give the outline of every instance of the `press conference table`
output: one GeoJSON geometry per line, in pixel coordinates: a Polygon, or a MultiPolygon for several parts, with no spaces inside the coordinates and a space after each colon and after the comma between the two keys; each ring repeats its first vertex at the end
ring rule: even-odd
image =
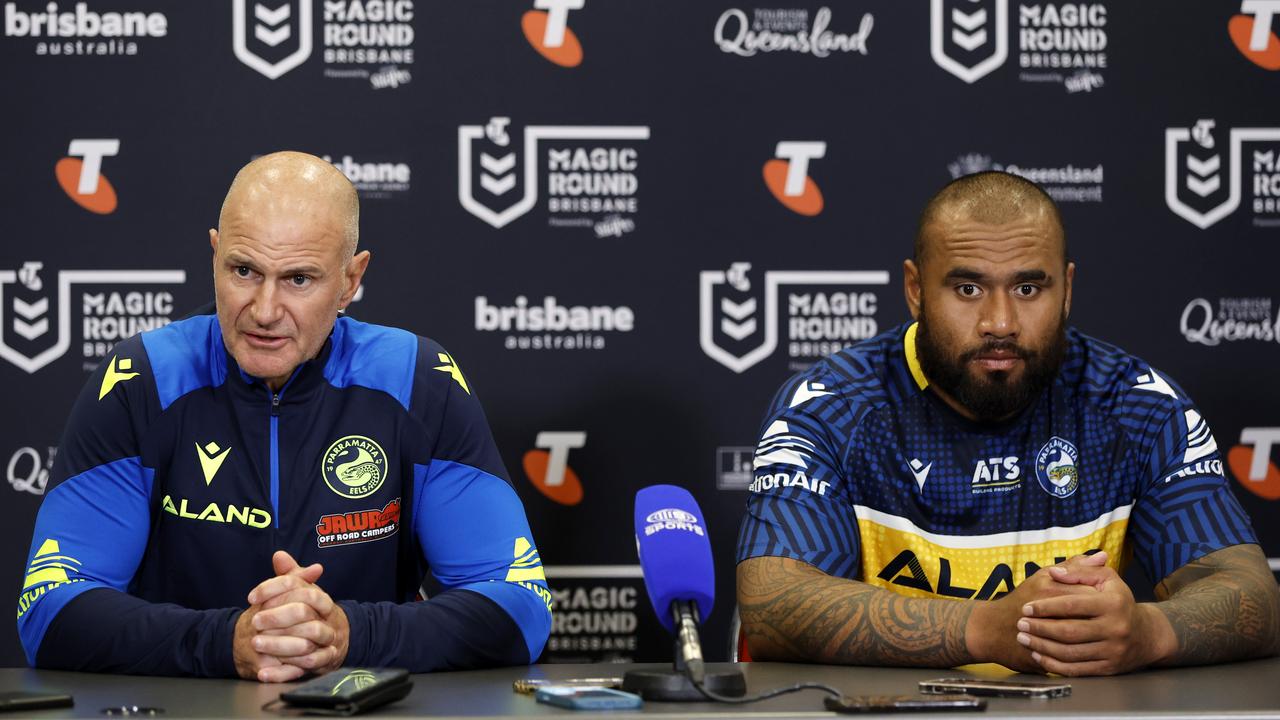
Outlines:
{"type": "MultiPolygon", "coordinates": [[[[1209,667],[1150,671],[1120,677],[1073,679],[1071,697],[1045,700],[991,698],[985,716],[1052,718],[1280,718],[1280,657],[1209,667]]],[[[531,696],[512,693],[512,681],[530,676],[556,679],[618,675],[630,667],[653,669],[661,665],[596,665],[545,665],[477,671],[416,675],[413,692],[405,699],[374,711],[375,716],[413,717],[494,718],[565,715],[581,718],[650,714],[689,718],[751,718],[835,716],[823,710],[820,691],[806,691],[748,705],[730,706],[711,703],[648,703],[640,710],[592,713],[563,710],[537,703],[531,696]]],[[[0,671],[0,690],[49,690],[73,694],[76,707],[22,713],[23,717],[102,717],[102,708],[132,705],[163,708],[165,717],[249,717],[273,715],[260,709],[286,686],[269,686],[247,681],[135,677],[5,668],[0,671]]],[[[851,694],[915,694],[917,681],[960,674],[984,676],[981,668],[977,672],[820,666],[773,663],[746,663],[738,665],[746,674],[749,693],[806,680],[824,682],[851,694]]],[[[964,713],[941,717],[976,717],[980,714],[964,713]]],[[[726,669],[729,664],[713,664],[714,669],[726,669]]]]}

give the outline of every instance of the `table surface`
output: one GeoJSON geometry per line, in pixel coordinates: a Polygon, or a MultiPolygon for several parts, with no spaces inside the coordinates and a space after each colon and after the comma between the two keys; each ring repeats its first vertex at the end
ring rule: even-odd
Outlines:
{"type": "MultiPolygon", "coordinates": [[[[1072,679],[1073,692],[1070,697],[1053,699],[990,698],[986,715],[1091,718],[1280,718],[1280,658],[1214,666],[1150,671],[1117,677],[1072,679]]],[[[534,702],[533,697],[512,692],[512,681],[523,678],[561,679],[620,675],[629,668],[662,669],[662,665],[597,665],[544,665],[412,676],[415,686],[408,698],[376,710],[375,715],[401,717],[501,718],[566,714],[581,718],[644,714],[706,718],[835,717],[822,709],[822,692],[809,690],[747,705],[648,702],[639,710],[592,713],[559,709],[534,702]]],[[[47,690],[73,694],[76,707],[26,712],[23,717],[102,717],[102,708],[132,705],[164,708],[164,717],[250,717],[273,716],[260,709],[287,687],[237,680],[136,677],[23,669],[0,669],[0,690],[47,690]]],[[[917,681],[949,676],[993,676],[984,668],[955,670],[846,667],[776,663],[744,663],[736,666],[745,673],[750,694],[802,681],[821,681],[850,694],[915,694],[917,681]]],[[[710,665],[718,671],[735,667],[728,663],[710,665]]]]}

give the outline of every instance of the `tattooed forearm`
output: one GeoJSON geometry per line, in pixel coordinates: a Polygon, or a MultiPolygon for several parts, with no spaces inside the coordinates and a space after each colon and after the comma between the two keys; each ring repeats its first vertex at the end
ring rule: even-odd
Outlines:
{"type": "Polygon", "coordinates": [[[1158,605],[1170,622],[1178,642],[1178,652],[1169,664],[1200,664],[1273,655],[1280,651],[1280,590],[1260,548],[1255,545],[1238,545],[1214,552],[1189,563],[1173,573],[1156,587],[1158,605]]]}
{"type": "Polygon", "coordinates": [[[800,561],[777,557],[758,557],[740,563],[737,574],[739,609],[753,659],[794,660],[833,663],[949,667],[974,661],[966,647],[965,626],[975,603],[905,597],[859,582],[831,577],[800,561]]]}

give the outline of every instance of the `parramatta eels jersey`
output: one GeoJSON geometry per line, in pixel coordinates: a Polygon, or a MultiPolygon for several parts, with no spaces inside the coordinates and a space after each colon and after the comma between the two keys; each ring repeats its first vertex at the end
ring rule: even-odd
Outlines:
{"type": "Polygon", "coordinates": [[[224,346],[216,316],[201,315],[125,340],[93,374],[72,411],[36,524],[16,617],[28,660],[36,666],[133,673],[233,676],[233,629],[252,587],[273,576],[271,555],[282,548],[302,564],[323,563],[319,585],[343,606],[351,625],[347,665],[403,666],[416,671],[527,663],[538,657],[549,633],[551,597],[521,502],[510,484],[478,401],[456,362],[436,343],[407,332],[340,318],[318,357],[300,366],[278,393],[241,371],[224,346]],[[411,602],[428,571],[444,590],[425,602],[411,602]]]}
{"type": "Polygon", "coordinates": [[[1051,386],[1022,414],[996,425],[966,421],[930,390],[915,354],[916,324],[901,326],[829,357],[784,384],[766,417],[754,462],[754,481],[738,543],[738,561],[759,556],[782,556],[806,562],[831,575],[854,579],[910,596],[993,599],[1008,592],[1041,567],[1090,550],[1105,550],[1116,569],[1134,556],[1154,583],[1200,556],[1231,545],[1256,542],[1249,520],[1225,483],[1218,447],[1204,420],[1178,385],[1139,359],[1070,328],[1064,364],[1051,386]]]}

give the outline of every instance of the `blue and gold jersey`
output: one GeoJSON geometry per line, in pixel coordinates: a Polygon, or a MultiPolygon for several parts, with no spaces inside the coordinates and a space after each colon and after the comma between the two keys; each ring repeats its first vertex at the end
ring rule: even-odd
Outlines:
{"type": "Polygon", "coordinates": [[[854,579],[911,596],[992,599],[1008,592],[1037,569],[1087,551],[1105,550],[1116,569],[1133,557],[1156,583],[1191,560],[1230,545],[1256,542],[1250,523],[1225,481],[1219,449],[1204,419],[1177,384],[1139,359],[1070,328],[1064,364],[1052,385],[1026,411],[998,425],[966,421],[930,390],[915,353],[916,324],[902,326],[833,355],[784,384],[771,405],[754,460],[754,479],[738,543],[738,561],[759,556],[782,556],[806,562],[831,575],[854,579]]]}

